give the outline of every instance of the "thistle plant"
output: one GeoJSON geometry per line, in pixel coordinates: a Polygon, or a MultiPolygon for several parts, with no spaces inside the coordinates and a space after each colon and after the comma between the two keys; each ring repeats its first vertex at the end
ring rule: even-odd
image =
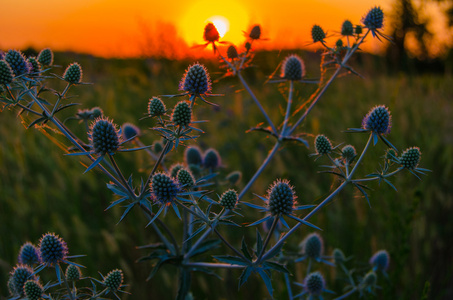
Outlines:
{"type": "MultiPolygon", "coordinates": [[[[349,144],[341,148],[323,134],[303,132],[303,127],[310,114],[336,79],[345,73],[359,75],[348,62],[369,36],[386,37],[382,31],[384,13],[376,6],[362,19],[362,25],[346,20],[338,31],[343,38],[332,43],[330,35],[319,25],[312,26],[312,41],[323,49],[320,80],[305,79],[308,71],[300,54],[291,54],[282,61],[280,76],[269,80],[268,84],[278,83],[287,88],[286,107],[278,123],[270,118],[269,111],[275,109],[273,101],[261,102],[243,76],[243,72],[253,61],[253,44],[263,41],[261,27],[257,24],[247,33],[244,45],[238,48],[230,43],[225,56],[217,29],[211,22],[205,27],[203,38],[226,67],[226,76],[236,77],[259,110],[261,119],[259,125],[250,124],[249,134],[264,132],[274,143],[261,165],[239,190],[237,186],[243,176],[241,171],[228,169],[228,157],[209,146],[196,145],[198,137],[204,133],[198,126],[198,99],[207,104],[228,106],[207,101],[207,97],[223,95],[212,94],[213,84],[208,69],[200,63],[189,65],[179,83],[180,94],[150,96],[142,121],[158,137],[148,145],[140,140],[147,135],[131,120],[120,128],[98,108],[78,109],[72,118],[85,125],[85,136],[77,136],[60,117],[62,111],[70,111],[76,104],[68,103],[71,87],[84,84],[82,65],[71,63],[61,76],[48,72],[54,68],[53,55],[50,49],[43,49],[37,58],[26,58],[19,51],[10,50],[0,62],[0,84],[3,88],[0,99],[5,107],[18,109],[21,117],[31,118],[29,129],[47,124],[66,138],[68,159],[78,155],[87,167],[83,172],[99,171],[108,182],[107,187],[113,194],[112,201],[106,210],[116,207],[122,211],[119,223],[126,222],[131,214],[142,213],[145,217],[144,230],[152,230],[159,242],[139,247],[140,251],[148,251],[138,262],[153,262],[148,279],[152,279],[166,265],[174,265],[179,273],[177,299],[189,299],[192,279],[195,271],[211,275],[218,269],[238,269],[242,272],[237,282],[240,289],[254,274],[263,282],[270,296],[274,296],[275,281],[283,275],[288,298],[320,299],[332,292],[326,288],[329,284],[317,269],[320,262],[342,274],[347,284],[343,294],[335,299],[343,299],[353,294],[375,293],[380,274],[391,271],[389,253],[381,250],[371,257],[369,273],[356,274],[354,269],[348,270],[349,260],[338,247],[330,257],[326,255],[320,227],[308,221],[334,201],[342,190],[349,185],[370,202],[367,183],[371,181],[384,182],[396,189],[389,179],[398,173],[407,170],[417,176],[430,170],[420,168],[421,152],[418,147],[407,148],[398,158],[398,150],[391,142],[392,115],[385,105],[374,106],[363,119],[362,124],[344,124],[353,127],[346,132],[369,135],[363,148],[349,144]],[[276,175],[268,190],[254,185],[278,152],[290,143],[296,143],[303,153],[311,144],[306,140],[315,135],[313,143],[316,159],[327,162],[322,171],[335,179],[325,197],[314,206],[313,195],[297,189],[298,183],[276,175]],[[142,175],[139,170],[126,177],[122,165],[115,160],[119,152],[146,151],[152,164],[142,175]],[[377,171],[362,177],[356,173],[364,164],[367,151],[381,143],[388,149],[377,171]],[[305,84],[316,84],[318,89],[302,104],[295,101],[296,90],[304,88],[305,84]],[[61,81],[66,85],[62,91],[53,91],[54,98],[44,99],[51,80],[61,81]],[[287,239],[306,233],[308,229],[313,232],[303,239],[297,251],[292,251],[287,239]],[[173,160],[176,151],[184,152],[184,160],[173,164],[168,171],[163,163],[167,159],[173,160]],[[297,266],[306,265],[306,276],[298,280],[291,272],[297,266]],[[254,240],[236,230],[239,226],[243,230],[254,230],[254,240]],[[172,97],[183,98],[170,109],[172,97]],[[297,296],[293,291],[296,286],[303,289],[297,296]],[[264,238],[261,233],[258,223],[264,225],[264,238]],[[261,192],[250,193],[252,186],[261,192]],[[242,236],[241,242],[231,237],[242,236]],[[218,255],[217,247],[226,255],[218,255]]],[[[116,269],[99,279],[81,276],[82,265],[73,262],[68,245],[56,234],[48,233],[41,238],[38,248],[27,242],[20,251],[19,263],[11,273],[9,284],[12,298],[53,298],[55,294],[68,299],[101,299],[107,297],[119,298],[125,290],[123,270],[116,269]],[[56,277],[43,286],[36,275],[46,268],[55,269],[56,277]],[[67,264],[66,272],[61,268],[67,264]]]]}

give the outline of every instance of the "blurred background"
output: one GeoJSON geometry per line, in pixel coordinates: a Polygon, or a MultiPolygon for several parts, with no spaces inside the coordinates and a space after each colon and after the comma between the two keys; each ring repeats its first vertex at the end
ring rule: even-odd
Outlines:
{"type": "MultiPolygon", "coordinates": [[[[246,133],[248,129],[264,121],[255,105],[236,78],[225,77],[211,50],[192,46],[203,43],[202,34],[205,22],[226,19],[229,23],[224,39],[243,49],[244,32],[253,24],[261,23],[264,40],[254,44],[256,53],[253,65],[244,75],[274,122],[280,124],[286,103],[288,85],[264,83],[288,54],[298,54],[305,60],[308,78],[319,78],[321,53],[310,41],[309,32],[313,24],[320,24],[332,37],[328,41],[332,44],[336,41],[343,21],[348,18],[356,25],[371,7],[381,4],[385,13],[385,33],[393,38],[394,44],[368,39],[363,50],[352,59],[351,64],[365,79],[350,75],[337,79],[297,132],[306,132],[310,146],[316,134],[325,134],[336,144],[353,144],[359,151],[366,142],[366,136],[343,133],[348,128],[360,126],[363,116],[375,105],[386,104],[392,112],[393,124],[389,139],[399,150],[418,145],[422,152],[421,167],[434,171],[420,180],[408,172],[403,172],[391,179],[399,192],[386,185],[369,183],[371,208],[360,194],[349,187],[310,221],[321,228],[327,254],[337,247],[353,258],[350,265],[359,274],[368,271],[368,260],[375,251],[387,248],[391,257],[389,278],[379,277],[377,299],[451,299],[453,295],[453,222],[451,217],[453,204],[452,174],[453,170],[453,58],[452,43],[453,1],[408,1],[404,0],[369,2],[343,1],[341,7],[333,1],[281,1],[281,7],[271,11],[268,1],[209,5],[205,2],[181,3],[172,9],[163,4],[139,2],[127,5],[113,1],[80,1],[71,4],[48,0],[39,2],[4,0],[0,14],[0,49],[20,48],[26,55],[35,55],[45,46],[55,50],[55,64],[63,66],[52,71],[61,75],[68,64],[76,60],[83,66],[84,80],[94,85],[72,87],[73,102],[81,103],[80,108],[99,107],[118,124],[132,122],[142,129],[142,142],[153,144],[159,137],[151,128],[156,124],[150,119],[140,120],[147,111],[148,99],[153,96],[178,93],[178,84],[186,68],[196,60],[206,65],[214,82],[212,91],[225,96],[209,99],[221,106],[196,105],[195,119],[210,121],[199,126],[205,131],[195,143],[203,149],[214,147],[220,152],[224,166],[219,172],[222,179],[231,171],[242,170],[242,180],[235,188],[240,190],[253,175],[273,145],[273,140],[260,133],[246,133]]],[[[107,178],[95,170],[83,175],[85,168],[77,158],[64,156],[67,141],[47,127],[26,129],[30,117],[18,118],[16,109],[3,109],[0,120],[0,264],[0,299],[6,298],[8,274],[16,263],[19,247],[27,241],[37,243],[44,232],[55,232],[66,240],[71,254],[87,254],[76,262],[87,266],[84,275],[96,277],[99,270],[103,275],[115,268],[123,268],[130,295],[124,299],[174,299],[177,283],[176,267],[164,266],[154,279],[145,281],[151,269],[151,263],[135,263],[148,252],[135,247],[157,242],[157,238],[140,211],[134,210],[122,223],[117,224],[123,209],[119,207],[104,211],[114,197],[105,186],[107,178]]],[[[318,173],[326,162],[308,157],[315,149],[289,143],[276,156],[243,201],[257,201],[253,193],[264,195],[269,185],[277,178],[288,178],[294,186],[301,203],[317,203],[327,196],[336,182],[330,175],[318,173]]],[[[265,299],[270,298],[261,280],[254,275],[239,292],[237,286],[238,271],[218,271],[224,280],[194,273],[192,288],[196,299],[265,299]]],[[[154,161],[144,152],[117,154],[119,164],[126,174],[134,173],[135,182],[146,176],[154,161]]],[[[368,152],[360,175],[376,171],[386,148],[379,144],[368,152]]],[[[345,284],[330,266],[315,265],[327,278],[328,288],[340,293],[345,284]]],[[[238,246],[243,235],[253,244],[254,230],[240,228],[222,231],[238,246]]],[[[295,105],[302,105],[317,88],[313,85],[297,84],[295,105]]],[[[273,280],[276,299],[287,299],[283,278],[277,273],[273,280]]],[[[297,246],[311,230],[304,228],[289,240],[287,249],[297,251],[297,246]]],[[[294,281],[303,282],[306,265],[301,263],[293,267],[294,281]]],[[[167,157],[166,166],[183,160],[182,148],[167,157]]],[[[84,126],[76,121],[66,121],[71,129],[84,137],[84,126]]],[[[180,225],[170,212],[163,220],[176,229],[180,225]]],[[[243,208],[247,221],[258,218],[251,209],[243,208]]],[[[167,108],[171,108],[180,99],[166,99],[167,108]]],[[[223,185],[215,188],[218,194],[233,186],[223,185]]],[[[63,119],[75,113],[74,109],[63,113],[63,119]]],[[[216,253],[228,253],[222,246],[216,253]]],[[[49,273],[43,273],[43,278],[51,278],[49,273]]]]}

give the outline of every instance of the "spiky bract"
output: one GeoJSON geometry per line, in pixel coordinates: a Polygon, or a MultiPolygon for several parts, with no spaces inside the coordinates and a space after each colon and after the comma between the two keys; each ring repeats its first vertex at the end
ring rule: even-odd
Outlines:
{"type": "Polygon", "coordinates": [[[286,215],[291,214],[293,210],[296,197],[295,192],[292,186],[290,185],[288,180],[283,180],[277,179],[271,186],[268,191],[268,203],[269,209],[272,215],[282,214],[286,215]]]}
{"type": "Polygon", "coordinates": [[[23,245],[22,246],[19,252],[18,261],[20,264],[24,264],[32,266],[34,264],[39,264],[41,260],[40,255],[40,253],[36,246],[29,242],[28,242],[23,245]]]}
{"type": "Polygon", "coordinates": [[[209,74],[204,66],[198,63],[196,63],[188,67],[179,85],[179,89],[187,92],[194,95],[203,95],[211,91],[211,82],[209,74]]]}
{"type": "Polygon", "coordinates": [[[370,110],[364,118],[362,122],[362,128],[373,132],[379,134],[389,134],[391,127],[391,115],[389,109],[383,105],[379,105],[381,106],[376,106],[370,110]]]}
{"type": "Polygon", "coordinates": [[[400,163],[402,167],[409,169],[413,169],[417,168],[421,158],[421,152],[419,148],[417,147],[413,147],[406,149],[402,154],[400,159],[400,163]]]}
{"type": "Polygon", "coordinates": [[[63,79],[68,82],[72,84],[79,84],[82,80],[83,73],[82,71],[82,67],[76,62],[74,62],[69,65],[66,69],[63,75],[63,79]]]}
{"type": "Polygon", "coordinates": [[[29,73],[31,68],[30,64],[27,62],[25,57],[22,53],[22,52],[15,50],[9,50],[5,55],[4,60],[8,63],[12,70],[15,76],[18,76],[29,73]]]}
{"type": "Polygon", "coordinates": [[[332,151],[332,145],[329,139],[324,135],[320,134],[321,135],[317,135],[315,139],[315,149],[317,153],[317,154],[321,155],[328,154],[332,151]]]}
{"type": "Polygon", "coordinates": [[[113,155],[118,149],[120,145],[120,139],[119,130],[117,129],[117,125],[107,118],[99,118],[94,121],[91,126],[90,136],[90,140],[93,147],[94,151],[97,155],[104,155],[108,154],[113,155]]]}
{"type": "Polygon", "coordinates": [[[149,116],[153,117],[160,116],[164,115],[166,112],[166,107],[162,100],[158,97],[151,97],[153,98],[149,99],[148,106],[148,112],[149,116]]]}
{"type": "Polygon", "coordinates": [[[154,197],[157,201],[164,205],[169,204],[173,202],[179,190],[178,186],[174,179],[167,175],[163,173],[157,173],[152,177],[151,186],[151,190],[154,197]]]}
{"type": "Polygon", "coordinates": [[[39,247],[40,249],[42,262],[50,266],[54,266],[56,264],[63,262],[66,258],[68,253],[68,249],[67,245],[64,240],[57,235],[53,233],[47,233],[40,239],[40,243],[39,247]]]}
{"type": "Polygon", "coordinates": [[[235,205],[236,206],[238,199],[238,195],[236,191],[232,189],[226,191],[221,195],[220,204],[221,205],[227,209],[234,209],[235,205]]]}
{"type": "Polygon", "coordinates": [[[301,80],[302,78],[305,74],[305,66],[303,61],[298,55],[292,54],[294,55],[290,55],[283,61],[282,66],[281,73],[281,77],[286,79],[295,81],[297,80],[301,80]]]}

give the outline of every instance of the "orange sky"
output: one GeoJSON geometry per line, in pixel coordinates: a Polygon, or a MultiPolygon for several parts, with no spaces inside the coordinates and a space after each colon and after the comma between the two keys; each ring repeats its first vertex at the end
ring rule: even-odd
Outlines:
{"type": "MultiPolygon", "coordinates": [[[[391,9],[391,0],[376,1],[372,0],[253,0],[230,0],[222,2],[218,0],[168,1],[142,0],[38,0],[1,0],[0,23],[0,48],[5,49],[32,46],[37,48],[50,47],[55,50],[73,50],[108,57],[117,56],[121,57],[147,54],[164,54],[175,57],[188,50],[186,44],[191,45],[203,42],[203,28],[209,18],[215,16],[222,16],[229,21],[229,30],[222,39],[239,44],[243,39],[242,30],[248,30],[252,24],[261,24],[264,37],[270,38],[268,42],[262,42],[260,48],[294,48],[303,46],[310,42],[310,31],[313,24],[318,24],[331,32],[338,31],[343,21],[347,18],[357,25],[371,7],[379,4],[386,13],[391,9]]],[[[382,45],[370,40],[364,48],[376,53],[382,45]]],[[[201,51],[193,48],[192,52],[201,51]]]]}

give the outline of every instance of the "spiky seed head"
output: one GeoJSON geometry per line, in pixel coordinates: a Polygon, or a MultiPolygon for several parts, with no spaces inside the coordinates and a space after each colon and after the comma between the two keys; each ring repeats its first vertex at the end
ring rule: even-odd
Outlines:
{"type": "Polygon", "coordinates": [[[335,46],[336,44],[337,49],[339,49],[343,48],[343,41],[340,39],[337,40],[335,46]]]}
{"type": "Polygon", "coordinates": [[[177,184],[173,178],[163,173],[156,173],[152,178],[152,180],[150,184],[152,193],[156,201],[160,202],[162,204],[167,205],[173,202],[179,190],[179,188],[177,184]]]}
{"type": "Polygon", "coordinates": [[[245,48],[247,52],[251,50],[251,43],[250,42],[246,42],[245,44],[245,48]]]}
{"type": "Polygon", "coordinates": [[[374,270],[385,271],[388,269],[390,261],[390,257],[388,252],[385,250],[378,250],[370,259],[370,265],[374,267],[374,270]]]}
{"type": "Polygon", "coordinates": [[[202,64],[196,63],[188,67],[179,85],[179,89],[187,92],[191,94],[199,95],[203,95],[207,93],[211,92],[211,82],[209,74],[206,68],[202,64]]]}
{"type": "Polygon", "coordinates": [[[195,180],[191,172],[188,170],[184,168],[179,170],[176,177],[178,181],[181,186],[187,189],[189,189],[195,185],[195,180]]]}
{"type": "Polygon", "coordinates": [[[30,242],[26,242],[26,243],[22,245],[19,252],[18,261],[21,264],[29,265],[31,266],[34,264],[38,264],[41,262],[40,253],[36,246],[30,242]]]}
{"type": "Polygon", "coordinates": [[[109,291],[114,292],[118,291],[120,288],[123,282],[123,274],[122,270],[118,269],[117,269],[110,271],[106,276],[103,282],[103,284],[107,287],[109,291]]]}
{"type": "Polygon", "coordinates": [[[48,265],[53,266],[56,264],[60,263],[66,259],[68,253],[68,249],[67,245],[64,240],[57,235],[53,233],[44,234],[40,240],[39,248],[40,248],[42,262],[48,265]]]}
{"type": "Polygon", "coordinates": [[[148,106],[148,113],[150,117],[162,116],[163,115],[166,113],[166,107],[162,100],[158,97],[151,97],[153,98],[149,99],[148,106]]]}
{"type": "Polygon", "coordinates": [[[321,155],[328,154],[332,151],[332,145],[329,139],[324,135],[320,134],[321,135],[317,135],[315,139],[315,149],[317,153],[317,154],[321,155]]]}
{"type": "Polygon", "coordinates": [[[8,63],[12,70],[14,75],[18,76],[29,73],[31,68],[30,64],[27,62],[25,56],[20,51],[16,50],[9,50],[5,55],[4,60],[8,63]]]}
{"type": "Polygon", "coordinates": [[[227,56],[229,59],[233,59],[238,58],[238,53],[236,47],[234,45],[230,45],[227,50],[227,56]]]}
{"type": "Polygon", "coordinates": [[[0,60],[0,85],[12,83],[14,77],[14,73],[9,64],[4,60],[0,60]]]}
{"type": "Polygon", "coordinates": [[[379,105],[381,106],[376,106],[370,110],[364,118],[362,122],[362,128],[366,129],[378,134],[389,134],[391,127],[391,115],[389,109],[383,105],[379,105]]]}
{"type": "Polygon", "coordinates": [[[250,35],[249,33],[249,37],[253,40],[261,39],[260,38],[261,34],[261,30],[260,25],[255,25],[251,30],[250,35]]]}
{"type": "Polygon", "coordinates": [[[318,25],[314,25],[312,28],[311,32],[312,38],[314,43],[319,42],[323,42],[326,37],[326,35],[323,29],[318,25]]]}
{"type": "Polygon", "coordinates": [[[287,215],[292,213],[297,196],[295,194],[294,188],[290,185],[288,180],[282,180],[278,179],[272,184],[268,190],[268,204],[271,215],[283,214],[287,215]]]}
{"type": "Polygon", "coordinates": [[[305,74],[305,66],[303,60],[297,55],[293,54],[286,57],[282,64],[281,75],[281,77],[286,79],[289,80],[298,81],[296,80],[301,80],[302,78],[305,74]]]}
{"type": "Polygon", "coordinates": [[[171,118],[172,122],[177,126],[179,126],[184,127],[189,125],[191,121],[192,115],[192,109],[191,109],[189,104],[185,101],[181,101],[179,102],[178,102],[173,111],[171,118]]]}
{"type": "Polygon", "coordinates": [[[240,171],[234,171],[230,173],[225,177],[230,184],[235,185],[239,183],[242,177],[242,172],[240,171]]]}
{"type": "Polygon", "coordinates": [[[203,37],[206,42],[215,42],[219,40],[220,36],[217,29],[214,24],[210,22],[211,23],[206,24],[204,31],[203,37]]]}
{"type": "Polygon", "coordinates": [[[108,154],[113,155],[119,148],[121,139],[117,125],[113,123],[110,119],[106,118],[98,118],[92,123],[91,127],[90,140],[94,150],[97,155],[104,155],[108,154]]]}
{"type": "Polygon", "coordinates": [[[27,60],[30,67],[30,73],[34,73],[36,74],[41,72],[41,65],[38,60],[34,57],[29,57],[28,60],[27,60]]]}
{"type": "Polygon", "coordinates": [[[125,123],[122,125],[121,132],[124,140],[128,140],[134,137],[139,137],[141,134],[141,132],[139,128],[135,125],[131,123],[125,123]]]}
{"type": "Polygon", "coordinates": [[[26,283],[29,279],[32,280],[36,280],[36,276],[32,275],[34,273],[32,268],[27,265],[17,264],[11,273],[11,279],[12,285],[14,288],[14,292],[18,294],[22,297],[24,296],[24,289],[25,281],[26,283]]]}
{"type": "Polygon", "coordinates": [[[323,240],[321,236],[317,233],[313,233],[311,234],[310,234],[303,240],[302,245],[302,250],[304,255],[308,256],[308,257],[316,260],[320,259],[323,254],[324,248],[323,240]]]}
{"type": "Polygon", "coordinates": [[[190,146],[186,148],[184,155],[185,161],[187,165],[201,165],[203,161],[202,154],[202,153],[199,147],[195,146],[190,146]]]}
{"type": "Polygon", "coordinates": [[[7,283],[8,290],[10,294],[10,295],[14,295],[16,294],[16,290],[13,282],[13,278],[11,275],[7,283]]]}
{"type": "Polygon", "coordinates": [[[5,55],[5,53],[4,52],[0,50],[0,60],[3,60],[5,55]]]}
{"type": "Polygon", "coordinates": [[[186,167],[182,164],[180,163],[176,163],[174,164],[170,167],[170,171],[169,173],[172,178],[177,178],[177,175],[180,170],[185,168],[186,167]]]}
{"type": "Polygon", "coordinates": [[[314,295],[316,296],[321,294],[325,288],[325,281],[321,273],[317,272],[313,272],[313,273],[308,274],[304,281],[304,285],[306,292],[310,295],[314,295]]]}
{"type": "Polygon", "coordinates": [[[374,287],[376,284],[377,280],[377,276],[375,272],[373,271],[369,271],[363,278],[361,282],[361,286],[364,288],[370,287],[374,287]]]}
{"type": "Polygon", "coordinates": [[[362,34],[363,30],[363,29],[361,25],[356,25],[355,30],[355,34],[359,35],[362,34]]]}
{"type": "Polygon", "coordinates": [[[238,195],[236,191],[232,189],[230,189],[226,191],[221,195],[220,204],[220,205],[228,209],[232,210],[236,206],[238,199],[238,195]]]}
{"type": "Polygon", "coordinates": [[[162,149],[163,151],[163,146],[161,142],[159,141],[155,141],[152,146],[152,150],[157,154],[161,153],[162,149]]]}
{"type": "Polygon", "coordinates": [[[72,84],[79,84],[82,80],[83,75],[82,68],[79,63],[75,62],[69,65],[66,69],[63,75],[63,79],[68,82],[72,84]]]}
{"type": "Polygon", "coordinates": [[[397,157],[397,152],[392,148],[388,148],[386,151],[385,155],[385,159],[389,160],[394,159],[398,158],[397,157]]]}
{"type": "Polygon", "coordinates": [[[29,280],[25,282],[24,287],[24,293],[28,300],[40,300],[43,293],[43,288],[41,284],[36,280],[29,280]]]}
{"type": "Polygon", "coordinates": [[[70,264],[69,264],[67,268],[66,267],[65,276],[67,281],[76,281],[80,279],[82,275],[81,272],[80,268],[74,265],[70,264]]]}
{"type": "Polygon", "coordinates": [[[413,147],[406,149],[402,154],[400,159],[400,163],[402,167],[409,169],[415,169],[418,165],[420,161],[421,157],[421,152],[419,148],[417,147],[413,147]]]}
{"type": "Polygon", "coordinates": [[[332,255],[334,259],[335,265],[339,265],[345,262],[346,260],[346,258],[342,250],[337,248],[335,248],[332,255]]]}
{"type": "Polygon", "coordinates": [[[190,164],[188,165],[189,169],[194,176],[195,177],[197,178],[200,177],[201,173],[201,169],[200,165],[190,164]]]}
{"type": "Polygon", "coordinates": [[[42,50],[41,50],[39,54],[38,55],[38,60],[42,65],[46,66],[50,66],[53,64],[54,56],[52,51],[50,48],[46,48],[42,50]]]}
{"type": "Polygon", "coordinates": [[[218,168],[221,164],[221,158],[217,150],[213,149],[214,148],[210,148],[205,151],[203,159],[203,165],[205,168],[213,170],[214,169],[218,168]]]}
{"type": "Polygon", "coordinates": [[[379,29],[383,27],[383,24],[384,14],[381,8],[377,6],[373,8],[372,8],[362,20],[363,23],[368,29],[373,30],[379,29]]]}
{"type": "Polygon", "coordinates": [[[341,32],[342,35],[345,36],[352,36],[354,33],[354,29],[353,25],[349,20],[345,20],[342,25],[341,32]]]}
{"type": "Polygon", "coordinates": [[[91,109],[92,117],[94,119],[101,118],[103,115],[103,111],[102,109],[98,107],[95,107],[91,109]]]}
{"type": "Polygon", "coordinates": [[[357,153],[355,147],[351,145],[347,145],[343,147],[341,151],[342,155],[342,157],[346,163],[351,163],[357,155],[357,153]]]}

